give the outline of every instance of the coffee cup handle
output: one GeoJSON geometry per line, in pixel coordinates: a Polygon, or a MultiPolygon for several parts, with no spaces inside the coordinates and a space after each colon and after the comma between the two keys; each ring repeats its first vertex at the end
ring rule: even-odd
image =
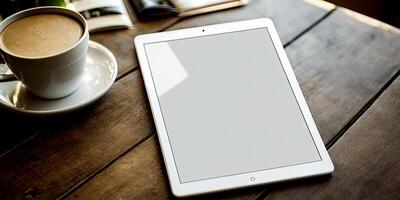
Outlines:
{"type": "Polygon", "coordinates": [[[0,52],[0,82],[2,82],[16,80],[16,78],[9,69],[2,54],[0,52]]]}

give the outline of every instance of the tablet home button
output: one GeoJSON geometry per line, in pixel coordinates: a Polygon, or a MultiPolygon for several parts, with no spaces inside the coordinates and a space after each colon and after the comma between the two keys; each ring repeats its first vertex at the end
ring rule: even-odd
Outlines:
{"type": "Polygon", "coordinates": [[[252,181],[255,181],[255,177],[250,177],[251,182],[252,181]]]}

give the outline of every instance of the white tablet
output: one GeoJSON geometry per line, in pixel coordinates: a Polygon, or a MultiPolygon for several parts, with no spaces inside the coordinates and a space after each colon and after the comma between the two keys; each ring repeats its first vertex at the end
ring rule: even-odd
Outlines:
{"type": "Polygon", "coordinates": [[[275,182],[330,173],[333,171],[333,166],[306,103],[272,21],[268,19],[251,20],[200,27],[174,31],[142,35],[135,37],[135,46],[152,111],[172,191],[175,196],[186,196],[275,182]]]}

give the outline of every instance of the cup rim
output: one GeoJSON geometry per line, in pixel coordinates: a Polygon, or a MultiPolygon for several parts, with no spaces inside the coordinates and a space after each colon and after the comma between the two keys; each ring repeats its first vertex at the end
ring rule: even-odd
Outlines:
{"type": "Polygon", "coordinates": [[[76,43],[69,47],[59,52],[52,54],[44,56],[38,56],[34,57],[24,56],[17,55],[9,51],[5,48],[1,48],[1,44],[0,46],[0,50],[6,53],[7,54],[20,59],[33,60],[44,59],[58,56],[67,52],[79,45],[84,39],[85,41],[86,36],[88,33],[88,27],[86,19],[79,13],[73,10],[68,9],[63,7],[55,6],[43,6],[39,7],[36,7],[20,11],[4,19],[0,24],[5,23],[11,20],[11,22],[5,26],[1,31],[0,29],[0,33],[11,24],[20,19],[26,17],[30,16],[37,14],[43,14],[41,13],[34,13],[31,15],[29,13],[38,10],[50,10],[63,11],[61,12],[56,12],[58,13],[65,14],[76,19],[80,22],[83,27],[83,33],[81,37],[76,43]],[[12,21],[12,19],[24,13],[28,13],[26,16],[19,18],[14,21],[12,21]]]}

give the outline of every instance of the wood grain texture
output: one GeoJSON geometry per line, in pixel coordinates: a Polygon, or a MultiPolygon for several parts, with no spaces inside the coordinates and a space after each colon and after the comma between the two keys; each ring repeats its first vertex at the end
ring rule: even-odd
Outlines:
{"type": "MultiPolygon", "coordinates": [[[[29,132],[18,138],[12,137],[13,127],[20,127],[17,117],[13,118],[6,115],[4,123],[8,126],[0,136],[7,135],[5,144],[9,144],[15,141],[20,141],[36,133],[36,130],[43,130],[39,134],[20,145],[0,158],[0,196],[5,199],[11,199],[28,197],[36,199],[56,198],[92,176],[105,167],[148,135],[154,133],[152,120],[148,109],[145,94],[139,72],[134,72],[134,74],[120,79],[106,96],[93,105],[79,111],[63,116],[41,119],[43,124],[36,129],[28,124],[24,124],[23,130],[29,132]]],[[[134,30],[124,30],[92,34],[91,38],[105,45],[115,54],[118,59],[120,75],[137,67],[137,62],[134,54],[130,36],[139,33],[153,31],[160,26],[151,24],[161,22],[137,22],[134,30]]],[[[316,21],[318,17],[310,13],[303,13],[316,21]]],[[[311,25],[314,21],[303,22],[311,25]]],[[[213,20],[220,21],[210,18],[210,24],[213,20]]],[[[31,123],[36,126],[35,121],[31,123]]],[[[283,10],[276,10],[277,13],[283,10]]]]}
{"type": "MultiPolygon", "coordinates": [[[[157,136],[153,134],[150,138],[128,153],[122,158],[102,172],[101,175],[94,177],[89,183],[84,185],[66,199],[155,199],[171,199],[173,197],[169,190],[169,185],[160,150],[157,136]]],[[[223,199],[228,198],[232,199],[236,198],[241,199],[251,199],[255,198],[257,193],[252,193],[245,189],[243,190],[231,191],[222,193],[196,197],[191,199],[223,199]]]]}
{"type": "MultiPolygon", "coordinates": [[[[393,30],[385,30],[362,23],[348,16],[340,9],[335,13],[291,45],[286,49],[295,69],[296,74],[316,120],[319,124],[319,128],[324,138],[325,143],[344,126],[344,122],[349,121],[370,98],[375,95],[388,80],[399,70],[399,66],[394,64],[398,61],[399,52],[397,43],[399,35],[393,30]],[[360,43],[365,44],[371,48],[360,47],[360,43]],[[320,122],[330,122],[326,124],[320,122]]],[[[163,168],[163,164],[156,142],[147,142],[138,146],[141,152],[153,152],[150,154],[142,155],[134,150],[123,156],[72,194],[69,198],[76,199],[96,198],[105,199],[110,198],[110,193],[119,198],[130,198],[130,196],[138,198],[162,199],[171,197],[170,191],[163,188],[168,185],[163,168]],[[125,188],[131,188],[134,192],[126,191],[125,188]],[[140,175],[147,178],[133,178],[140,175]],[[99,193],[105,189],[103,184],[107,185],[105,192],[99,193]],[[119,185],[124,185],[124,189],[120,189],[119,185]],[[125,196],[126,192],[130,195],[125,196]],[[137,164],[140,160],[141,164],[137,164]]],[[[261,192],[263,188],[252,188],[250,189],[197,197],[203,199],[253,199],[261,192]]]]}
{"type": "MultiPolygon", "coordinates": [[[[90,182],[96,185],[95,187],[88,187],[94,190],[87,191],[81,196],[77,194],[68,197],[67,199],[72,199],[76,198],[85,199],[108,199],[142,199],[146,196],[146,199],[167,199],[171,197],[168,191],[170,187],[166,181],[166,174],[163,168],[160,152],[157,139],[154,135],[149,139],[148,139],[132,150],[128,152],[124,158],[119,161],[117,165],[112,165],[103,172],[113,179],[95,178],[90,182]],[[143,185],[144,181],[149,184],[143,185]],[[152,180],[149,182],[146,180],[152,180]],[[148,173],[150,171],[153,173],[148,173]]],[[[84,191],[85,185],[82,188],[84,191]]]]}
{"type": "Polygon", "coordinates": [[[345,134],[329,151],[335,166],[335,170],[331,177],[325,180],[317,179],[305,182],[298,182],[290,184],[281,184],[277,186],[273,192],[268,195],[266,199],[270,200],[281,199],[306,199],[310,200],[317,199],[400,199],[400,100],[400,77],[381,95],[367,111],[345,134]]]}
{"type": "MultiPolygon", "coordinates": [[[[128,149],[154,131],[148,109],[144,107],[135,111],[134,106],[139,102],[146,102],[143,87],[139,86],[141,82],[140,74],[135,73],[120,80],[106,97],[92,106],[83,110],[60,119],[57,125],[0,159],[0,173],[5,175],[0,184],[0,196],[7,198],[29,197],[42,198],[52,198],[81,182],[107,165],[128,149]],[[133,110],[135,118],[126,114],[133,110]]],[[[168,189],[159,189],[165,186],[165,182],[152,185],[147,182],[141,183],[140,179],[134,184],[147,184],[151,186],[147,191],[152,190],[161,191],[160,195],[168,196],[170,195],[162,192],[168,189]]],[[[111,171],[111,177],[105,176],[111,182],[118,183],[118,181],[111,181],[115,172],[111,171]]],[[[115,162],[115,166],[130,153],[130,152],[115,162]]],[[[159,157],[154,161],[162,169],[159,157]]],[[[364,87],[358,83],[351,87],[357,88],[364,87]]],[[[158,175],[149,167],[148,173],[158,175]]],[[[346,101],[340,103],[362,103],[361,101],[351,102],[346,101]]],[[[147,169],[146,165],[141,165],[140,168],[147,169]]],[[[386,77],[379,78],[384,82],[386,77]]],[[[87,183],[92,185],[92,179],[87,183]]],[[[357,78],[358,74],[350,77],[357,78]]],[[[132,171],[138,168],[133,166],[132,171]]],[[[383,51],[383,57],[387,52],[383,51]]],[[[119,192],[118,188],[113,192],[119,192]]],[[[84,196],[84,192],[78,194],[84,196]]],[[[392,74],[389,69],[388,75],[392,74]]],[[[355,95],[359,94],[354,90],[355,95]]],[[[94,178],[103,177],[100,175],[94,178]]],[[[322,65],[327,63],[318,63],[322,65]]],[[[161,180],[152,178],[152,180],[161,180]]],[[[95,191],[91,189],[86,191],[95,191]]],[[[145,103],[141,106],[148,105],[145,103]]]]}
{"type": "Polygon", "coordinates": [[[358,19],[354,17],[353,12],[339,7],[333,14],[286,48],[287,53],[307,101],[325,144],[359,111],[400,68],[400,33],[398,29],[388,27],[382,23],[373,24],[367,17],[358,15],[358,19]]]}
{"type": "Polygon", "coordinates": [[[57,125],[43,132],[22,146],[3,156],[0,160],[0,193],[1,199],[21,199],[27,197],[33,197],[37,199],[54,199],[92,173],[94,173],[140,141],[148,134],[154,131],[140,72],[137,71],[116,83],[105,97],[95,104],[80,111],[61,118],[57,125]]]}

